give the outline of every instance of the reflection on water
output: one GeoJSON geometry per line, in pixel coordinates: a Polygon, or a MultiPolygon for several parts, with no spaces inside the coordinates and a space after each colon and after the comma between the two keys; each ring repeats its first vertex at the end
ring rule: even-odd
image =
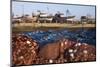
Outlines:
{"type": "Polygon", "coordinates": [[[70,39],[76,41],[83,43],[88,43],[89,44],[96,45],[96,30],[94,29],[85,29],[83,30],[79,29],[72,31],[67,29],[53,30],[52,29],[50,31],[50,29],[45,31],[43,30],[39,30],[32,32],[24,32],[22,33],[28,36],[33,37],[31,38],[37,40],[40,45],[41,46],[42,46],[48,43],[54,42],[61,39],[62,38],[70,39]]]}

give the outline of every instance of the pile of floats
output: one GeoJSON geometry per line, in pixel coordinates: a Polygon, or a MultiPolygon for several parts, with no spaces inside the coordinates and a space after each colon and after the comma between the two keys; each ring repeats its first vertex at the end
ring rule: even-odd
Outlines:
{"type": "Polygon", "coordinates": [[[62,38],[62,39],[55,42],[46,44],[46,45],[41,48],[39,47],[40,43],[39,45],[37,41],[32,39],[31,37],[21,34],[14,34],[12,37],[12,63],[13,66],[20,65],[18,66],[23,65],[30,65],[45,64],[53,64],[66,63],[81,62],[95,61],[96,59],[96,47],[92,45],[86,43],[82,43],[75,41],[70,40],[68,39],[62,38]]]}

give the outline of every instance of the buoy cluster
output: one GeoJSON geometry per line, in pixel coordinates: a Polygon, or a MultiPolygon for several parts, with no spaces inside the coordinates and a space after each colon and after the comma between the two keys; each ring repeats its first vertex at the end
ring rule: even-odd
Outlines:
{"type": "Polygon", "coordinates": [[[12,63],[15,65],[28,65],[33,64],[33,61],[36,60],[37,56],[38,45],[34,39],[33,41],[30,37],[23,35],[18,34],[18,35],[13,36],[12,39],[12,63]]]}
{"type": "Polygon", "coordinates": [[[80,62],[95,61],[96,59],[96,47],[92,45],[85,43],[83,43],[72,41],[68,39],[63,39],[53,43],[50,43],[41,48],[36,40],[34,40],[30,37],[22,34],[16,34],[18,35],[13,35],[12,38],[12,65],[29,65],[44,64],[52,64],[65,63],[80,62]]]}

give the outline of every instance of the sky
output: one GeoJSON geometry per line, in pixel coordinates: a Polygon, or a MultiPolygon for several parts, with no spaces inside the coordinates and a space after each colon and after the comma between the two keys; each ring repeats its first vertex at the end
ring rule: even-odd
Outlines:
{"type": "Polygon", "coordinates": [[[12,4],[12,13],[14,13],[14,15],[19,15],[20,17],[23,13],[23,11],[25,15],[26,14],[32,15],[32,12],[35,12],[36,14],[37,10],[43,11],[41,12],[52,13],[54,16],[55,12],[56,14],[58,10],[59,12],[64,13],[64,16],[66,16],[66,9],[67,10],[69,10],[69,14],[67,14],[68,15],[72,15],[76,16],[76,19],[80,19],[81,16],[86,16],[88,14],[92,16],[93,17],[95,17],[95,6],[85,6],[87,5],[83,6],[85,5],[80,5],[66,4],[61,4],[47,3],[43,3],[29,2],[23,2],[13,1],[12,4]]]}

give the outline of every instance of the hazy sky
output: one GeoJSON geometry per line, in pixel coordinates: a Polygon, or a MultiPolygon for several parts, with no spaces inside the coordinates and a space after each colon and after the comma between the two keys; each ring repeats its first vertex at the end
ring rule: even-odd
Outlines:
{"type": "Polygon", "coordinates": [[[70,11],[70,15],[75,15],[78,20],[80,17],[81,16],[87,16],[85,15],[89,14],[94,17],[95,17],[95,6],[86,6],[80,5],[82,6],[78,5],[71,5],[67,4],[69,5],[65,4],[67,5],[61,4],[53,4],[43,3],[29,2],[19,2],[13,1],[12,4],[12,11],[14,14],[15,15],[22,15],[23,13],[23,8],[24,10],[24,14],[28,14],[31,15],[32,13],[33,12],[37,12],[35,11],[40,10],[44,12],[45,12],[49,13],[47,12],[54,14],[58,11],[60,11],[62,14],[63,12],[66,17],[66,10],[68,9],[70,11]]]}

